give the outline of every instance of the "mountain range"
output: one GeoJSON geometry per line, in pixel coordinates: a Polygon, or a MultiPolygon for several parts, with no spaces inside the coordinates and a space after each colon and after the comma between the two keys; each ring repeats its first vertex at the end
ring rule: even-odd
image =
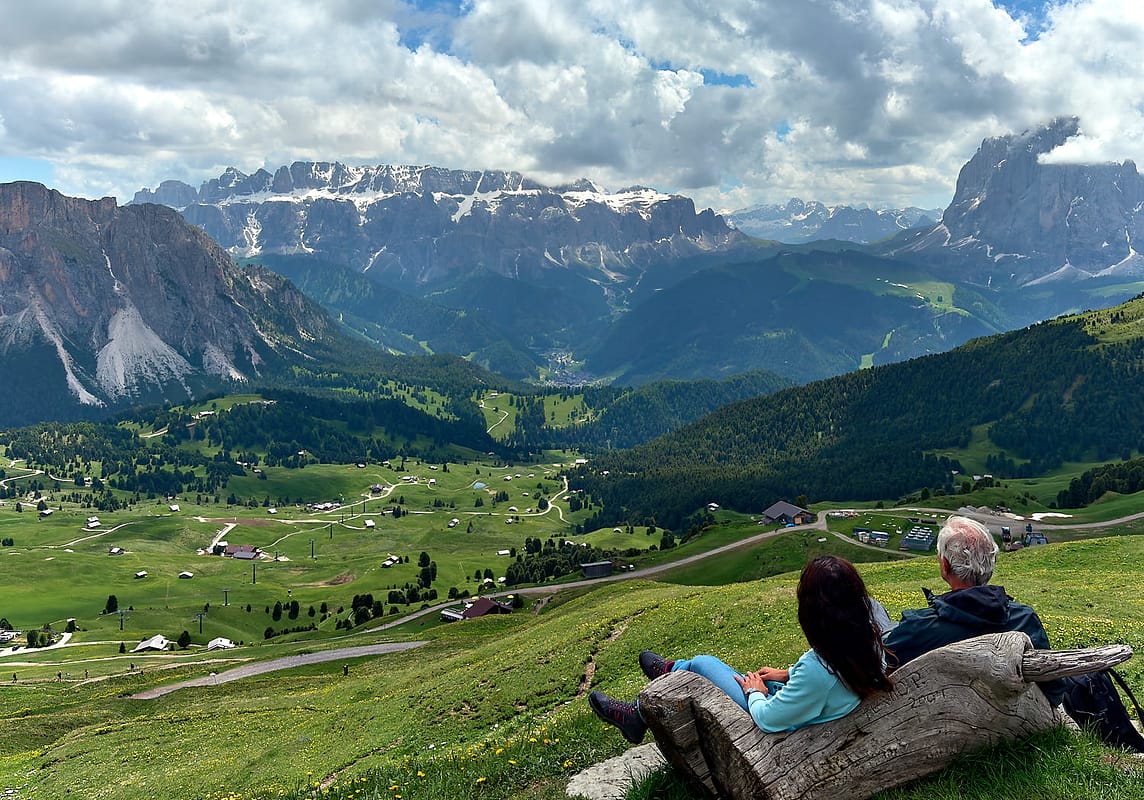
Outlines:
{"type": "MultiPolygon", "coordinates": [[[[1062,118],[1035,130],[986,140],[961,170],[955,195],[939,221],[868,245],[837,241],[783,244],[753,238],[684,197],[638,187],[610,193],[586,181],[548,188],[517,173],[395,166],[353,167],[331,162],[304,162],[247,175],[232,169],[196,188],[171,180],[139,193],[130,205],[72,199],[30,182],[0,186],[0,376],[13,386],[31,374],[38,378],[4,401],[11,419],[32,419],[70,406],[75,413],[191,394],[203,386],[262,378],[291,363],[343,363],[333,352],[407,354],[451,353],[512,379],[571,385],[602,381],[632,386],[658,380],[700,380],[765,369],[797,383],[947,350],[978,336],[1012,330],[1056,315],[1118,302],[1144,289],[1135,243],[1144,186],[1132,163],[1090,165],[1046,164],[1045,155],[1079,131],[1076,119],[1062,118]]],[[[792,200],[785,214],[844,225],[850,212],[792,200]]],[[[896,228],[925,220],[919,216],[884,215],[896,228]]]]}
{"type": "Polygon", "coordinates": [[[941,209],[929,210],[912,207],[901,209],[874,209],[840,205],[829,206],[817,201],[805,201],[792,197],[786,204],[761,204],[727,214],[728,221],[737,229],[754,237],[792,244],[802,244],[819,240],[834,240],[870,244],[918,227],[931,227],[941,216],[941,209]]]}
{"type": "Polygon", "coordinates": [[[166,202],[214,237],[236,258],[257,261],[293,279],[354,332],[395,353],[454,352],[512,378],[570,383],[599,380],[633,384],[662,379],[693,380],[764,368],[801,381],[948,349],[974,336],[1018,328],[1045,318],[1126,299],[1142,289],[1133,243],[1138,176],[1133,165],[1067,165],[1044,163],[1044,155],[1079,131],[1077,120],[1065,118],[1023,133],[987,139],[961,171],[954,199],[941,215],[921,209],[878,211],[800,201],[736,212],[725,219],[683,197],[639,187],[610,193],[587,181],[549,188],[516,173],[383,165],[357,168],[333,162],[300,162],[247,175],[233,168],[197,188],[171,181],[138,193],[134,202],[166,202]]]}
{"type": "Polygon", "coordinates": [[[174,206],[236,257],[256,257],[264,254],[311,255],[368,273],[388,283],[414,286],[438,282],[457,273],[480,269],[508,277],[530,279],[554,268],[588,270],[617,284],[637,277],[650,263],[726,249],[743,238],[710,210],[696,213],[692,199],[638,186],[610,193],[586,180],[559,187],[546,187],[516,172],[450,170],[428,166],[387,165],[356,167],[334,162],[296,162],[270,173],[261,169],[250,175],[231,168],[196,191],[186,183],[166,182],[155,191],[138,192],[132,203],[160,202],[174,206]]]}

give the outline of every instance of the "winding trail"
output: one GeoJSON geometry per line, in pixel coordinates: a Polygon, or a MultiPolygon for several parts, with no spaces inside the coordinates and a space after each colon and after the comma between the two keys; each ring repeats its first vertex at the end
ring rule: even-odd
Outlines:
{"type": "MultiPolygon", "coordinates": [[[[498,411],[498,413],[502,414],[501,418],[487,428],[486,433],[491,433],[491,431],[505,421],[509,417],[509,412],[505,411],[498,411]]],[[[486,407],[483,399],[479,401],[479,408],[485,409],[486,407]]]]}
{"type": "Polygon", "coordinates": [[[10,483],[18,480],[22,480],[37,475],[44,474],[43,470],[36,469],[32,470],[25,468],[16,466],[16,461],[24,459],[10,460],[9,469],[20,469],[25,470],[25,474],[6,477],[0,480],[0,486],[5,486],[10,483]]]}

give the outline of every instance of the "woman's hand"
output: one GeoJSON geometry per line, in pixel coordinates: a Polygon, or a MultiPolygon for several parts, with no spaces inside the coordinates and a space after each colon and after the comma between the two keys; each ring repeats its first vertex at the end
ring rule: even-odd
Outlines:
{"type": "Polygon", "coordinates": [[[762,670],[740,676],[736,675],[736,679],[746,695],[756,690],[765,696],[770,692],[761,676],[762,670]]]}
{"type": "Polygon", "coordinates": [[[765,681],[772,681],[784,683],[789,681],[789,669],[780,669],[764,667],[751,674],[759,676],[765,681]]]}

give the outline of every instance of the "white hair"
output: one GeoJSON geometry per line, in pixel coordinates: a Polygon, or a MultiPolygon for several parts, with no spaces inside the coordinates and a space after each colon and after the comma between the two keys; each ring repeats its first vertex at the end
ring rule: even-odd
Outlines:
{"type": "Polygon", "coordinates": [[[998,547],[993,537],[983,524],[967,517],[951,516],[939,532],[937,543],[937,554],[948,562],[950,570],[958,579],[976,586],[986,585],[993,575],[998,547]]]}

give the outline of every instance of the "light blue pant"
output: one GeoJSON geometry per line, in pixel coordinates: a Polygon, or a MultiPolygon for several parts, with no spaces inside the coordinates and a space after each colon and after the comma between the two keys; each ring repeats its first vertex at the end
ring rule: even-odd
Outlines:
{"type": "MultiPolygon", "coordinates": [[[[701,655],[688,659],[675,660],[671,672],[685,670],[703,676],[727,694],[729,698],[749,713],[746,696],[735,677],[742,675],[715,656],[701,655]]],[[[780,690],[785,685],[779,682],[767,681],[766,685],[772,694],[780,690]]],[[[637,700],[637,714],[639,712],[637,700]]]]}
{"type": "Polygon", "coordinates": [[[672,668],[672,672],[684,670],[698,674],[706,678],[722,690],[734,701],[744,709],[748,710],[746,697],[735,676],[743,676],[716,657],[708,655],[699,655],[690,659],[676,660],[672,668]]]}

